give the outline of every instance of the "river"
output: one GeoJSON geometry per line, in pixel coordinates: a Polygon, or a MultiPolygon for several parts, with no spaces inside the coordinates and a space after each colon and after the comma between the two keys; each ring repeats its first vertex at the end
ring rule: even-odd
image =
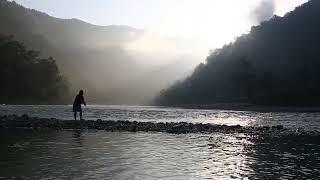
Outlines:
{"type": "MultiPolygon", "coordinates": [[[[300,135],[267,134],[263,135],[245,134],[241,133],[185,134],[150,133],[142,132],[131,133],[127,132],[110,132],[90,130],[43,130],[13,129],[0,129],[0,179],[127,179],[279,179],[317,179],[320,175],[320,141],[318,136],[300,135]]],[[[177,122],[206,123],[247,126],[281,125],[289,129],[297,129],[302,128],[308,131],[320,131],[320,113],[264,112],[210,110],[167,108],[144,106],[112,106],[92,105],[84,108],[84,119],[120,120],[164,122],[177,122]]],[[[8,105],[0,107],[0,115],[11,114],[35,116],[62,119],[72,119],[72,106],[19,106],[8,105]]]]}

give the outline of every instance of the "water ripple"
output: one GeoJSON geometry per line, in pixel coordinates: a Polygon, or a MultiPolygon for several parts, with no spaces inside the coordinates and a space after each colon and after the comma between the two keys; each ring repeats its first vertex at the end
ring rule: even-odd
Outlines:
{"type": "Polygon", "coordinates": [[[189,134],[143,133],[92,131],[85,130],[51,131],[11,130],[0,130],[1,143],[0,148],[0,177],[11,178],[15,177],[23,179],[124,179],[241,179],[317,179],[320,175],[320,161],[319,157],[320,147],[319,137],[297,136],[287,136],[232,134],[189,134]]]}

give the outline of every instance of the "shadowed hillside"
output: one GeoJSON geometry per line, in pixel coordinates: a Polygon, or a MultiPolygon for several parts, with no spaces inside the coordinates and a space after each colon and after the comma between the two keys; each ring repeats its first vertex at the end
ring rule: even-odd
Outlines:
{"type": "Polygon", "coordinates": [[[320,53],[319,49],[320,35],[320,1],[312,0],[282,17],[275,16],[268,21],[263,22],[258,26],[252,27],[250,32],[239,37],[232,43],[224,46],[223,48],[214,50],[207,58],[205,63],[198,66],[190,77],[183,81],[178,82],[169,88],[163,91],[156,100],[156,104],[167,105],[200,104],[208,104],[226,102],[233,102],[272,105],[284,105],[301,106],[320,105],[320,53]]]}
{"type": "Polygon", "coordinates": [[[13,37],[0,34],[0,77],[1,83],[0,94],[0,103],[65,103],[69,98],[67,81],[65,79],[60,73],[56,65],[55,61],[52,57],[46,58],[39,58],[39,52],[31,50],[27,50],[25,46],[20,42],[14,40],[13,37]]]}

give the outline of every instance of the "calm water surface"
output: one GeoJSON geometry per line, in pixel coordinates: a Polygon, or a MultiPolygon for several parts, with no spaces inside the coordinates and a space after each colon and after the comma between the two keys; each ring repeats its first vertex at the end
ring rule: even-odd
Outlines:
{"type": "MultiPolygon", "coordinates": [[[[0,129],[0,179],[92,179],[196,179],[320,179],[320,136],[271,134],[265,135],[250,135],[238,133],[230,134],[186,134],[178,135],[163,133],[146,133],[110,132],[89,130],[73,130],[65,131],[43,130],[0,129]]],[[[304,128],[312,130],[320,130],[319,113],[265,113],[212,110],[192,110],[149,107],[115,106],[90,106],[85,108],[86,119],[98,119],[153,121],[174,121],[201,122],[221,124],[260,125],[267,125],[282,124],[289,128],[304,128]]],[[[0,106],[0,114],[22,114],[26,113],[32,116],[47,117],[53,117],[63,119],[71,119],[71,106],[0,106]]]]}
{"type": "Polygon", "coordinates": [[[0,130],[1,141],[0,170],[0,177],[5,178],[32,179],[183,179],[239,179],[243,178],[254,179],[317,179],[320,175],[320,148],[319,137],[305,137],[299,136],[295,137],[279,136],[252,136],[241,134],[196,134],[178,135],[162,133],[136,133],[75,130],[71,131],[42,131],[20,130],[0,130]]]}

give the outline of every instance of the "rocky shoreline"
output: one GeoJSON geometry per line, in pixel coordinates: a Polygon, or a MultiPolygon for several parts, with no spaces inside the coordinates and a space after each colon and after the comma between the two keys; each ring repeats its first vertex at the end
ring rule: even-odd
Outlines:
{"type": "Polygon", "coordinates": [[[58,130],[69,129],[88,129],[103,130],[113,132],[117,131],[138,132],[160,132],[177,134],[196,133],[239,133],[260,134],[265,133],[287,134],[310,135],[320,135],[320,132],[316,131],[305,131],[301,129],[295,130],[290,130],[285,128],[281,125],[275,126],[265,126],[261,127],[243,126],[238,125],[232,126],[223,125],[207,124],[197,123],[197,124],[182,122],[176,122],[178,123],[170,122],[161,122],[157,123],[151,122],[123,121],[113,121],[107,120],[105,121],[100,119],[94,120],[84,120],[80,121],[70,120],[60,120],[53,118],[46,118],[30,117],[27,115],[18,116],[16,115],[7,115],[3,116],[0,116],[0,129],[7,128],[18,128],[41,129],[54,129],[58,130]]]}

